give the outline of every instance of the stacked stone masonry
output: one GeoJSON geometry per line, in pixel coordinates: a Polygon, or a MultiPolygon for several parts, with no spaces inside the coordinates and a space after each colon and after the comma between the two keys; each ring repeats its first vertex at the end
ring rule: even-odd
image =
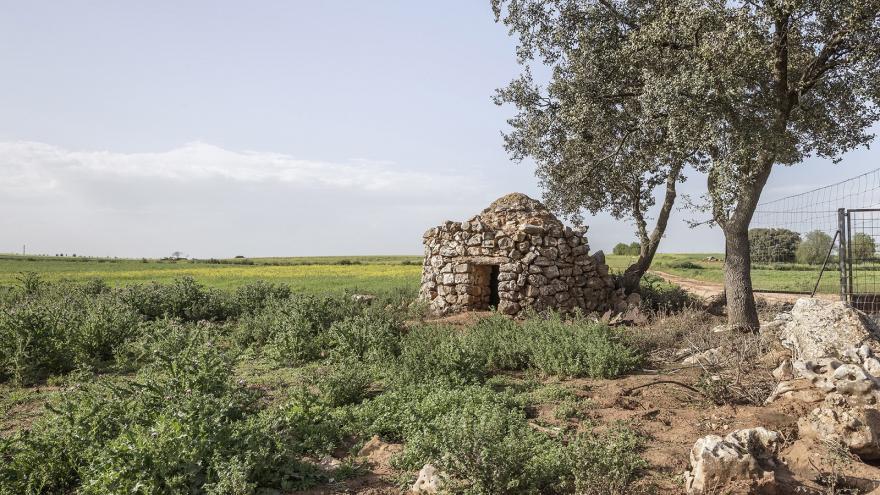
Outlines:
{"type": "Polygon", "coordinates": [[[420,297],[430,303],[433,312],[440,315],[473,310],[484,310],[495,307],[504,314],[517,315],[529,308],[539,312],[551,309],[563,312],[578,310],[589,312],[624,311],[627,305],[621,290],[616,290],[601,250],[591,257],[584,228],[573,229],[565,226],[540,202],[520,193],[513,193],[498,199],[480,214],[464,222],[449,221],[424,233],[425,254],[420,297]]]}

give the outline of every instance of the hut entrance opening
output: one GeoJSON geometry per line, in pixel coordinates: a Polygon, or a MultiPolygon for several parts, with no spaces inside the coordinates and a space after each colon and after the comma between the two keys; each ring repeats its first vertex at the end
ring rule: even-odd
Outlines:
{"type": "Polygon", "coordinates": [[[476,300],[476,309],[488,309],[491,307],[498,307],[500,302],[499,291],[499,279],[500,266],[496,264],[490,265],[486,264],[474,265],[473,284],[475,286],[476,300]]]}
{"type": "Polygon", "coordinates": [[[500,301],[499,292],[499,282],[498,278],[499,274],[499,265],[490,265],[489,290],[490,297],[489,298],[489,306],[497,308],[500,301]]]}

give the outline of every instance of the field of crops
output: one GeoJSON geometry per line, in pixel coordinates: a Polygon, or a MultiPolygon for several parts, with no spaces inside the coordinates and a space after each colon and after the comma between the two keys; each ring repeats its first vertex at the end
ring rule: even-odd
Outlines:
{"type": "Polygon", "coordinates": [[[48,281],[84,281],[100,278],[112,286],[149,282],[165,283],[184,276],[189,276],[208,286],[227,289],[239,287],[259,280],[288,284],[298,291],[315,293],[340,292],[344,290],[383,291],[397,287],[414,287],[418,284],[421,268],[421,258],[413,256],[327,257],[305,258],[265,258],[246,260],[225,260],[215,263],[206,262],[86,258],[26,257],[9,255],[0,257],[0,285],[12,285],[22,272],[35,272],[48,281]]]}
{"type": "MultiPolygon", "coordinates": [[[[346,290],[373,292],[399,287],[414,288],[418,285],[422,259],[418,256],[370,256],[266,258],[215,260],[208,262],[87,258],[26,257],[4,254],[0,259],[0,285],[11,285],[22,272],[35,272],[48,281],[82,281],[99,278],[114,286],[155,281],[166,283],[183,276],[190,276],[211,287],[231,289],[259,280],[288,284],[298,291],[314,293],[339,292],[346,290]]],[[[818,265],[755,265],[752,272],[753,283],[756,289],[764,290],[809,292],[815,283],[820,269],[818,265]]],[[[723,279],[723,262],[706,260],[711,257],[721,259],[723,255],[716,253],[664,254],[656,255],[652,269],[701,281],[721,283],[723,279]]],[[[835,293],[839,290],[837,266],[830,266],[823,277],[819,292],[835,293]]],[[[606,261],[613,272],[622,272],[635,258],[624,255],[607,255],[606,261]]]]}

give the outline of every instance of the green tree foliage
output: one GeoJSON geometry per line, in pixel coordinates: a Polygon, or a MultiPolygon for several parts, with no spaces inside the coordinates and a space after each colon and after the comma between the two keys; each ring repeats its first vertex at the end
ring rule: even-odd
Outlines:
{"type": "Polygon", "coordinates": [[[872,236],[864,233],[856,233],[852,238],[852,253],[854,260],[868,260],[874,257],[876,250],[876,243],[872,236]]]}
{"type": "MultiPolygon", "coordinates": [[[[645,86],[644,76],[651,65],[664,63],[663,59],[630,37],[632,30],[622,23],[619,11],[593,2],[526,0],[492,0],[496,18],[510,28],[510,34],[518,39],[517,52],[523,73],[496,94],[496,104],[513,104],[519,112],[508,121],[512,130],[505,135],[505,148],[516,161],[530,157],[537,165],[536,173],[544,188],[546,202],[554,209],[577,219],[583,208],[593,213],[604,211],[619,219],[632,218],[642,248],[637,261],[628,269],[622,282],[628,290],[634,290],[649,267],[663,235],[677,195],[676,186],[685,179],[683,172],[696,156],[690,148],[677,141],[687,134],[679,125],[678,118],[692,120],[694,115],[659,117],[640,93],[645,86]],[[550,81],[543,86],[533,78],[530,66],[537,60],[552,69],[550,81]],[[651,227],[649,212],[656,204],[655,189],[664,188],[656,218],[651,227]]],[[[634,9],[628,15],[639,17],[641,11],[634,9]]]]}
{"type": "Polygon", "coordinates": [[[641,250],[641,246],[638,242],[634,242],[628,245],[624,243],[619,243],[615,245],[612,252],[616,255],[620,255],[639,256],[641,250]]]}
{"type": "Polygon", "coordinates": [[[757,228],[749,230],[749,240],[751,251],[751,258],[753,262],[794,262],[796,257],[796,252],[801,240],[799,234],[790,230],[782,228],[757,228]]]}
{"type": "Polygon", "coordinates": [[[797,263],[812,264],[819,264],[823,262],[831,247],[833,241],[832,237],[821,231],[818,230],[807,233],[797,249],[796,256],[797,263]]]}
{"type": "Polygon", "coordinates": [[[510,122],[514,131],[507,144],[515,153],[534,157],[554,205],[573,205],[636,214],[647,199],[636,183],[660,184],[672,175],[672,167],[689,163],[707,174],[707,209],[726,237],[725,279],[729,322],[734,327],[757,329],[758,319],[752,294],[748,227],[774,165],[794,165],[811,156],[837,158],[847,151],[866,144],[874,137],[868,130],[880,117],[880,3],[876,0],[845,0],[830,2],[751,0],[622,1],[618,0],[492,0],[495,13],[519,38],[518,54],[526,67],[535,59],[553,69],[546,85],[537,84],[528,69],[501,93],[501,101],[516,102],[522,111],[510,122]]]}

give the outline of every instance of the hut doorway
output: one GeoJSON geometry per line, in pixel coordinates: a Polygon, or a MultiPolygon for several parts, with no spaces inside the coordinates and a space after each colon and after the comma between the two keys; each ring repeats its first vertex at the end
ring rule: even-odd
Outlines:
{"type": "Polygon", "coordinates": [[[497,308],[500,301],[499,292],[499,278],[498,280],[500,268],[499,265],[490,265],[489,290],[489,306],[497,308]]]}
{"type": "Polygon", "coordinates": [[[500,302],[499,290],[498,290],[500,266],[498,265],[478,264],[473,267],[473,277],[472,282],[474,286],[476,297],[474,305],[475,309],[485,310],[491,307],[497,307],[500,302]]]}

